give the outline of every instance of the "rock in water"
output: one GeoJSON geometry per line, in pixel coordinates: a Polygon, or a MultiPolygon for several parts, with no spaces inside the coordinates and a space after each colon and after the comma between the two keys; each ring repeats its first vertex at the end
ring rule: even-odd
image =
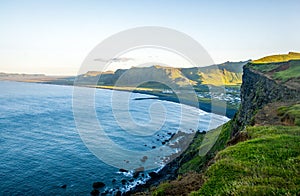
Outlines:
{"type": "Polygon", "coordinates": [[[93,184],[93,188],[96,189],[104,187],[106,185],[102,182],[94,182],[93,184]]]}
{"type": "Polygon", "coordinates": [[[126,179],[122,179],[121,181],[122,185],[125,185],[127,181],[126,179]]]}
{"type": "Polygon", "coordinates": [[[117,191],[115,195],[117,196],[121,196],[122,194],[122,192],[121,191],[117,191]]]}
{"type": "Polygon", "coordinates": [[[126,172],[127,174],[128,170],[124,169],[120,168],[122,169],[119,169],[119,172],[126,172]]]}
{"type": "Polygon", "coordinates": [[[99,190],[93,189],[95,190],[91,191],[90,195],[91,193],[91,196],[99,196],[100,193],[99,190]]]}
{"type": "Polygon", "coordinates": [[[61,188],[66,189],[67,185],[65,184],[61,186],[61,188]]]}
{"type": "Polygon", "coordinates": [[[150,172],[149,175],[151,178],[156,178],[160,176],[155,172],[150,172]]]}

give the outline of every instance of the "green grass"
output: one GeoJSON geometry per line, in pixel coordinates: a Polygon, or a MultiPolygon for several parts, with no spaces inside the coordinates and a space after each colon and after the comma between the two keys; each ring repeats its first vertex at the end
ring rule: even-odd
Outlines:
{"type": "Polygon", "coordinates": [[[265,73],[265,72],[269,72],[279,67],[280,65],[281,64],[276,64],[268,63],[266,64],[253,64],[252,68],[255,70],[265,73]]]}
{"type": "Polygon", "coordinates": [[[274,73],[273,78],[279,80],[286,81],[293,78],[300,78],[300,61],[291,61],[290,64],[290,68],[286,70],[282,71],[281,71],[274,73]]]}
{"type": "Polygon", "coordinates": [[[291,53],[285,54],[273,55],[264,57],[260,59],[252,61],[252,63],[258,64],[265,63],[283,62],[285,62],[291,60],[300,59],[300,53],[293,52],[289,52],[291,53]]]}
{"type": "Polygon", "coordinates": [[[286,64],[280,63],[275,63],[257,64],[248,64],[247,66],[254,70],[259,71],[263,73],[269,73],[273,71],[272,75],[271,75],[274,79],[283,81],[284,82],[294,78],[300,78],[300,60],[289,60],[291,61],[284,63],[286,64]],[[286,65],[287,63],[289,66],[289,68],[281,71],[275,70],[275,69],[279,68],[284,65],[286,65]]]}
{"type": "Polygon", "coordinates": [[[154,196],[165,196],[165,189],[170,188],[171,184],[167,182],[160,184],[158,188],[151,194],[154,196]]]}
{"type": "MultiPolygon", "coordinates": [[[[193,141],[189,147],[184,153],[184,157],[192,157],[192,159],[187,162],[183,163],[179,169],[179,174],[188,173],[186,172],[195,171],[199,172],[204,169],[205,169],[205,165],[217,154],[217,152],[225,148],[227,142],[230,138],[231,130],[231,125],[232,121],[230,121],[222,126],[221,126],[216,129],[210,131],[206,134],[197,134],[193,141]],[[203,154],[202,156],[199,154],[203,154]]],[[[158,186],[152,194],[152,195],[157,196],[165,196],[165,190],[172,188],[170,183],[164,182],[158,186]]]]}
{"type": "Polygon", "coordinates": [[[218,151],[223,150],[226,146],[226,144],[230,138],[231,132],[232,131],[231,126],[232,121],[229,121],[229,122],[215,129],[210,131],[204,136],[205,135],[200,135],[196,138],[194,140],[190,147],[189,147],[185,153],[187,155],[193,155],[193,157],[190,161],[183,163],[179,169],[179,173],[185,173],[191,171],[201,172],[201,171],[210,160],[216,155],[218,151]]]}
{"type": "Polygon", "coordinates": [[[300,104],[294,104],[296,105],[289,106],[285,106],[278,108],[278,115],[282,117],[282,119],[285,118],[291,119],[294,123],[296,125],[300,126],[300,104]]]}
{"type": "Polygon", "coordinates": [[[246,129],[251,139],[245,142],[241,142],[222,151],[216,157],[216,163],[209,167],[205,174],[205,182],[200,190],[192,193],[192,195],[297,195],[300,190],[300,127],[296,126],[268,126],[266,127],[249,127],[246,129]]]}

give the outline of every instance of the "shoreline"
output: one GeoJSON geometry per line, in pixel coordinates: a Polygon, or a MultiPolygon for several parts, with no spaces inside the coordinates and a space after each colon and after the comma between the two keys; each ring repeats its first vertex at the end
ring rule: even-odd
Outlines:
{"type": "MultiPolygon", "coordinates": [[[[195,104],[187,100],[184,100],[184,103],[180,102],[177,97],[172,96],[168,96],[169,94],[156,93],[155,89],[151,91],[152,90],[134,90],[115,88],[107,88],[100,86],[91,87],[91,88],[95,88],[111,90],[122,91],[137,93],[148,95],[152,95],[157,97],[156,99],[178,103],[187,105],[195,107],[194,105],[195,104]]],[[[201,101],[198,100],[198,107],[195,108],[197,108],[206,112],[215,114],[225,116],[231,119],[232,119],[237,111],[237,109],[229,108],[226,107],[225,115],[223,112],[218,112],[216,111],[221,111],[225,108],[217,106],[216,105],[213,112],[211,108],[212,105],[213,104],[201,101]]],[[[145,98],[148,99],[155,99],[153,98],[145,98]]]]}
{"type": "MultiPolygon", "coordinates": [[[[103,86],[97,85],[77,85],[77,87],[82,87],[93,88],[109,90],[122,91],[137,93],[139,93],[147,95],[151,95],[155,96],[160,100],[173,102],[187,105],[195,107],[194,103],[191,102],[187,100],[183,100],[184,102],[185,103],[180,102],[177,97],[173,96],[171,95],[173,94],[165,94],[161,92],[161,89],[140,88],[128,87],[103,86]]],[[[198,100],[198,106],[197,108],[206,112],[215,114],[225,116],[231,119],[233,118],[238,109],[230,108],[226,107],[225,110],[226,110],[224,115],[224,112],[217,112],[224,110],[224,107],[214,106],[214,111],[211,110],[212,105],[211,103],[198,100]]],[[[8,80],[3,79],[5,80],[0,80],[1,81],[19,82],[30,83],[45,84],[54,85],[67,86],[71,86],[75,87],[74,83],[73,82],[67,83],[63,83],[48,81],[40,81],[18,80],[14,80],[6,79],[8,80]]],[[[228,105],[227,103],[226,106],[228,105]]]]}

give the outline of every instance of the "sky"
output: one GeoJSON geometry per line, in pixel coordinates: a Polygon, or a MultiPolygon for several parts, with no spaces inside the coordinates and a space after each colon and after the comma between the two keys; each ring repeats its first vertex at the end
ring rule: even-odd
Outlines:
{"type": "Polygon", "coordinates": [[[29,0],[25,1],[7,0],[0,0],[0,72],[17,73],[42,73],[50,75],[76,75],[85,58],[93,49],[98,44],[110,36],[126,29],[145,26],[158,26],[170,28],[187,34],[201,44],[212,58],[215,63],[221,63],[227,61],[239,61],[259,58],[267,55],[285,53],[292,51],[300,51],[300,0],[280,0],[240,1],[230,0],[226,1],[188,0],[150,0],[107,1],[95,0],[65,0],[37,1],[29,0]]]}

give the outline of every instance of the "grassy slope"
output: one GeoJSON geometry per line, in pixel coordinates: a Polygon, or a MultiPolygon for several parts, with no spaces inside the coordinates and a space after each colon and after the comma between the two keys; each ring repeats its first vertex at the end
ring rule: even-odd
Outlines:
{"type": "Polygon", "coordinates": [[[183,164],[182,165],[179,169],[179,173],[183,174],[184,173],[192,171],[201,172],[204,168],[208,161],[215,156],[218,151],[223,150],[226,146],[227,141],[230,139],[231,131],[231,129],[230,129],[232,121],[230,121],[222,126],[221,126],[216,129],[209,131],[205,136],[201,135],[196,138],[188,149],[186,153],[189,153],[194,155],[192,159],[189,161],[183,164]],[[206,149],[206,148],[211,146],[212,145],[213,145],[211,149],[209,150],[205,156],[198,155],[206,149]],[[217,138],[216,142],[213,138],[217,138]]]}
{"type": "Polygon", "coordinates": [[[278,115],[281,116],[281,119],[288,119],[292,120],[295,125],[300,126],[300,104],[296,104],[288,107],[286,106],[278,108],[278,115]]]}
{"type": "Polygon", "coordinates": [[[186,149],[185,155],[193,157],[187,162],[183,163],[179,169],[179,175],[177,180],[163,183],[151,190],[153,196],[176,195],[183,195],[190,192],[189,190],[194,190],[200,187],[203,182],[201,172],[205,170],[210,160],[215,157],[217,153],[225,148],[227,143],[230,138],[231,132],[231,123],[234,121],[230,121],[222,126],[221,126],[216,129],[212,130],[205,135],[203,134],[198,134],[197,136],[187,150],[186,149]],[[205,156],[198,155],[207,147],[207,146],[213,145],[211,149],[207,153],[205,156]],[[218,139],[214,142],[214,137],[218,139]],[[219,135],[219,138],[214,136],[219,135]],[[186,183],[189,187],[186,187],[186,183]],[[191,182],[187,184],[186,182],[191,182]],[[197,172],[197,174],[194,173],[197,172]]]}
{"type": "Polygon", "coordinates": [[[205,182],[199,191],[193,192],[192,195],[279,195],[283,195],[298,194],[300,190],[300,126],[270,126],[266,127],[250,127],[246,130],[252,139],[227,148],[219,153],[216,158],[216,163],[211,166],[205,173],[205,182]]]}
{"type": "Polygon", "coordinates": [[[284,81],[284,82],[291,79],[296,78],[300,78],[300,60],[289,60],[291,61],[280,63],[276,63],[256,64],[250,64],[251,68],[255,70],[259,71],[263,73],[271,74],[271,77],[274,79],[284,81]],[[277,70],[284,66],[288,64],[288,68],[287,69],[279,70],[279,71],[277,70]]]}
{"type": "MultiPolygon", "coordinates": [[[[194,179],[195,174],[191,175],[188,172],[194,171],[200,173],[202,177],[196,176],[201,181],[201,185],[197,184],[194,188],[200,187],[199,191],[189,192],[184,192],[193,195],[297,195],[300,191],[300,128],[299,124],[300,120],[300,104],[293,104],[295,105],[281,107],[277,109],[278,115],[283,119],[287,117],[292,120],[292,124],[296,126],[251,126],[246,128],[243,132],[249,139],[226,148],[231,135],[231,127],[234,121],[230,121],[223,126],[211,131],[211,135],[220,134],[216,142],[206,156],[199,156],[199,151],[210,143],[204,141],[206,135],[199,135],[185,153],[195,155],[191,160],[182,165],[179,172],[184,176],[185,181],[194,179]],[[208,164],[212,157],[215,157],[213,164],[208,164]]],[[[184,181],[177,180],[164,183],[153,191],[152,195],[168,195],[176,193],[176,188],[180,191],[184,185],[184,181]]]]}
{"type": "Polygon", "coordinates": [[[286,81],[292,78],[299,78],[300,76],[300,61],[291,61],[290,64],[290,68],[286,70],[277,72],[274,75],[274,79],[285,81],[286,81]]]}
{"type": "Polygon", "coordinates": [[[227,148],[216,155],[216,163],[209,167],[209,169],[205,172],[204,177],[205,182],[202,186],[199,191],[193,192],[192,195],[281,195],[297,195],[300,191],[300,114],[300,105],[296,104],[291,106],[278,108],[278,115],[284,118],[288,115],[295,126],[263,126],[247,127],[245,131],[250,139],[227,148]]]}
{"type": "Polygon", "coordinates": [[[257,60],[253,60],[252,63],[257,64],[271,63],[282,62],[287,62],[287,61],[300,59],[300,53],[292,52],[290,52],[287,54],[273,55],[265,57],[262,58],[257,60]]]}

